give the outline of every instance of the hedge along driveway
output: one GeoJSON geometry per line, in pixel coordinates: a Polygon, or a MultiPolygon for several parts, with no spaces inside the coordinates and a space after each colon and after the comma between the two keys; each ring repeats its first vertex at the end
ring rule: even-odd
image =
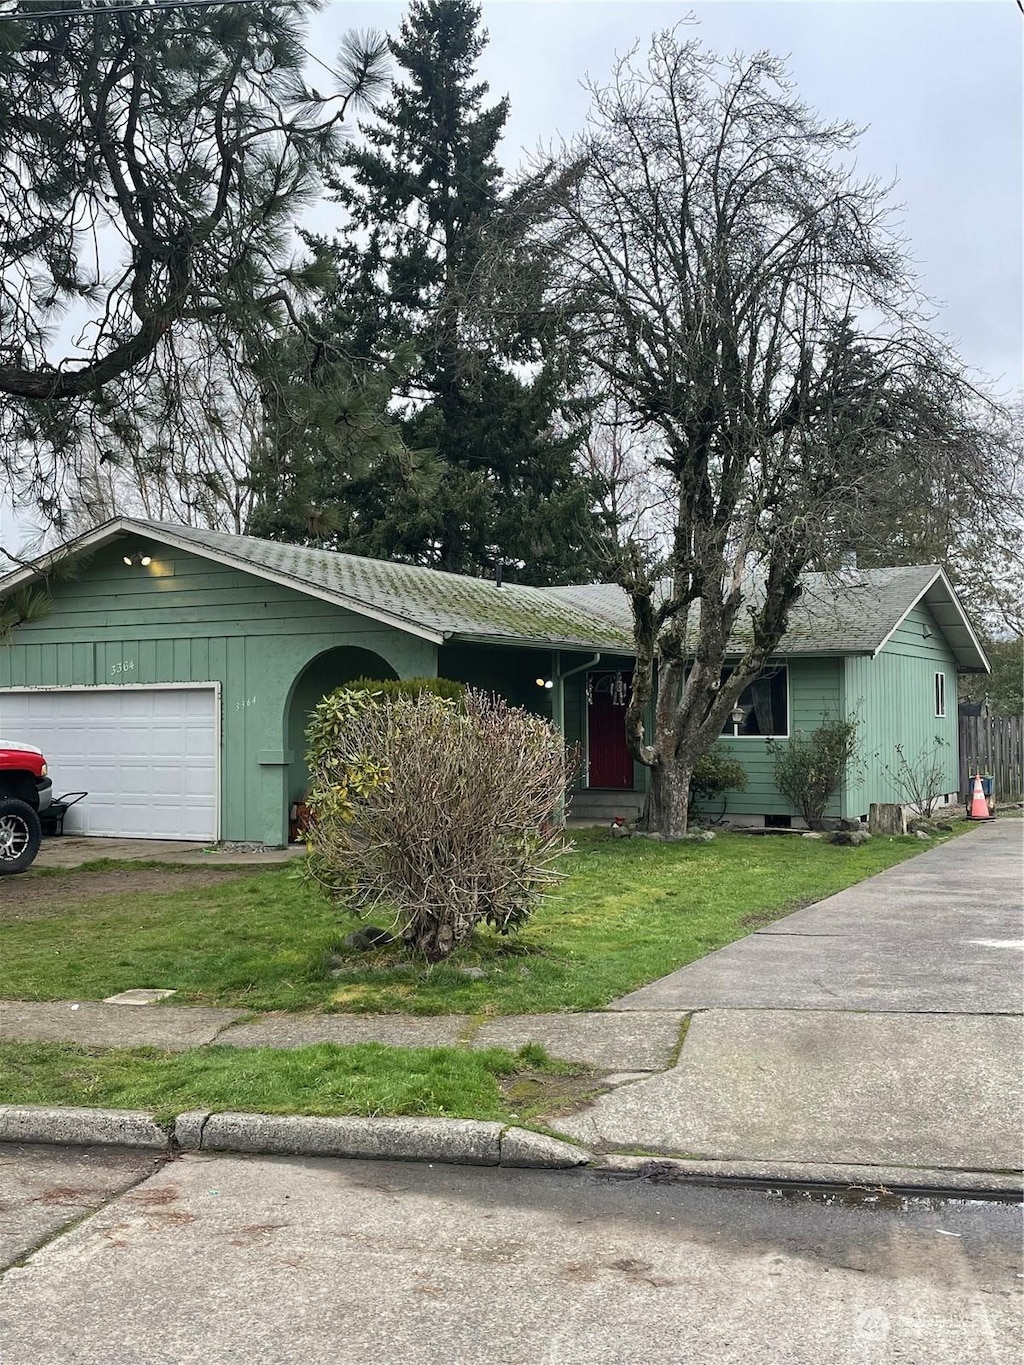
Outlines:
{"type": "Polygon", "coordinates": [[[213,1004],[259,1010],[499,1014],[594,1009],[801,906],[827,896],[927,848],[917,839],[874,840],[857,848],[836,847],[822,840],[724,835],[709,843],[662,844],[644,840],[615,840],[587,831],[564,864],[569,875],[520,936],[505,939],[487,930],[445,964],[431,968],[408,960],[399,947],[368,955],[341,947],[354,922],[311,888],[294,865],[199,885],[169,867],[161,870],[166,892],[137,893],[130,884],[136,863],[119,870],[112,890],[110,866],[68,874],[29,875],[0,882],[0,997],[25,1000],[100,999],[134,986],[175,988],[173,1003],[213,1004]],[[105,879],[105,895],[91,892],[89,878],[105,879]]]}

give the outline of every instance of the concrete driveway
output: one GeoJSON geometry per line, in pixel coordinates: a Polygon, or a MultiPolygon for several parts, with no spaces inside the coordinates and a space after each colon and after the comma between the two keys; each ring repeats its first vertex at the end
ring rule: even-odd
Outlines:
{"type": "Polygon", "coordinates": [[[615,1002],[613,1010],[692,1011],[691,1024],[675,1068],[602,1096],[588,1109],[555,1123],[560,1132],[594,1150],[634,1149],[720,1161],[764,1162],[793,1172],[819,1164],[899,1167],[907,1184],[927,1170],[934,1179],[948,1171],[985,1189],[987,1176],[1021,1170],[1024,963],[1021,894],[1023,823],[1010,819],[977,829],[712,954],[615,1002]]]}
{"type": "Polygon", "coordinates": [[[889,1013],[1021,1014],[1024,931],[1022,924],[1022,819],[1008,819],[985,825],[772,924],[616,1001],[608,1008],[622,1010],[790,1009],[849,1010],[889,1013]]]}
{"type": "Polygon", "coordinates": [[[285,849],[257,849],[211,846],[192,841],[96,837],[68,834],[62,836],[45,838],[33,867],[40,869],[71,869],[99,859],[113,859],[121,861],[148,861],[174,864],[224,866],[257,866],[281,863],[304,854],[305,846],[291,846],[285,849]]]}

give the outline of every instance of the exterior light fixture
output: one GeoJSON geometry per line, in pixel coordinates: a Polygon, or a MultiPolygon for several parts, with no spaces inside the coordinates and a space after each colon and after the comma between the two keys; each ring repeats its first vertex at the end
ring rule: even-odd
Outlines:
{"type": "Polygon", "coordinates": [[[542,689],[549,690],[553,688],[553,679],[536,678],[536,685],[542,689]]]}
{"type": "Polygon", "coordinates": [[[153,562],[151,556],[147,554],[136,554],[132,555],[127,555],[123,556],[123,561],[125,565],[131,567],[137,565],[145,567],[150,565],[153,562]]]}
{"type": "Polygon", "coordinates": [[[738,704],[731,710],[731,718],[733,726],[733,736],[737,738],[740,725],[742,724],[746,715],[747,708],[738,704]]]}

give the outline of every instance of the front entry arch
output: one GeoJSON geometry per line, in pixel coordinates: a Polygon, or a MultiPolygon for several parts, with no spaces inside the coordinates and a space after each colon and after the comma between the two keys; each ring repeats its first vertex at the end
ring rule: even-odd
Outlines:
{"type": "Polygon", "coordinates": [[[293,683],[286,707],[285,730],[286,746],[292,754],[288,778],[288,803],[301,800],[308,786],[309,774],[305,759],[305,733],[312,712],[322,699],[336,689],[361,677],[384,680],[397,679],[398,674],[382,657],[371,651],[359,647],[341,646],[329,649],[309,662],[293,683]]]}

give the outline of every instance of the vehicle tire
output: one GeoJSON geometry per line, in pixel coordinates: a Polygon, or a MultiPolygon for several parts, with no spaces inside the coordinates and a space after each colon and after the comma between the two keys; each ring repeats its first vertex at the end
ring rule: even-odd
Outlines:
{"type": "Polygon", "coordinates": [[[41,827],[38,814],[28,803],[11,797],[0,797],[0,876],[22,872],[30,866],[38,852],[41,840],[41,827]]]}

